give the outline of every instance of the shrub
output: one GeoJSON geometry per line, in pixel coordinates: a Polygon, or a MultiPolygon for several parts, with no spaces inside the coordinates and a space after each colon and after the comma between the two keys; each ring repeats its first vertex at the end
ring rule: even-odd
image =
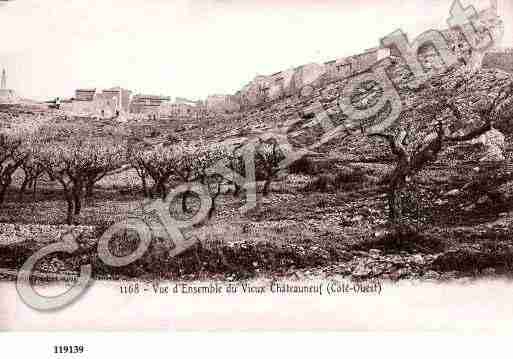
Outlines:
{"type": "Polygon", "coordinates": [[[438,253],[444,250],[446,246],[445,241],[439,236],[422,234],[419,229],[410,225],[396,225],[391,228],[381,236],[367,240],[354,246],[353,249],[366,251],[372,249],[379,249],[388,254],[404,252],[413,253],[438,253]]]}
{"type": "Polygon", "coordinates": [[[350,190],[359,187],[367,182],[367,175],[362,169],[358,168],[355,169],[351,168],[344,168],[335,174],[327,173],[322,174],[306,186],[303,190],[307,192],[331,192],[343,190],[350,190]]]}
{"type": "Polygon", "coordinates": [[[306,157],[301,157],[300,159],[291,164],[288,168],[289,173],[294,174],[314,175],[316,172],[316,170],[314,162],[310,158],[306,157]]]}

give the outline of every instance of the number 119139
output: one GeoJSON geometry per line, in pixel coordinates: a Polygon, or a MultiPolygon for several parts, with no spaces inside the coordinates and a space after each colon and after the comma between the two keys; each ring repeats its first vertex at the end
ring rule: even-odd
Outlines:
{"type": "Polygon", "coordinates": [[[54,354],[79,354],[84,353],[84,346],[82,345],[78,346],[64,345],[60,345],[58,346],[54,346],[54,354]]]}

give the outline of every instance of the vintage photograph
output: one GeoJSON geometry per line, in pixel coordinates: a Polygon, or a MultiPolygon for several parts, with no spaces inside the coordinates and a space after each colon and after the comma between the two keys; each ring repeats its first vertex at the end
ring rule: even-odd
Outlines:
{"type": "MultiPolygon", "coordinates": [[[[114,0],[14,0],[0,2],[0,224],[0,331],[111,330],[280,330],[397,331],[511,331],[513,327],[513,79],[513,0],[291,0],[147,0],[143,2],[114,0]]],[[[78,348],[55,347],[55,354],[75,353],[78,348]]]]}

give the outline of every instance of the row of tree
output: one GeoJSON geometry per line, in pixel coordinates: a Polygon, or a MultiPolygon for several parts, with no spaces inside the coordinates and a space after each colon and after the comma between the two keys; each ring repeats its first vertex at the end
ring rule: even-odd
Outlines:
{"type": "MultiPolygon", "coordinates": [[[[241,146],[210,145],[200,142],[150,146],[141,142],[129,145],[123,137],[104,137],[98,138],[82,134],[76,135],[67,133],[64,137],[60,132],[70,130],[65,126],[52,128],[45,128],[33,134],[20,133],[5,131],[0,134],[0,205],[4,201],[6,192],[13,182],[13,176],[16,171],[22,171],[24,176],[19,189],[19,198],[23,196],[28,188],[32,188],[35,195],[38,181],[44,175],[48,180],[58,183],[67,206],[66,222],[70,224],[77,223],[83,206],[84,199],[92,195],[95,185],[109,174],[132,168],[136,171],[141,181],[141,190],[145,197],[156,197],[164,199],[173,187],[185,183],[200,183],[207,187],[212,199],[209,217],[213,214],[223,184],[234,183],[237,195],[242,187],[233,181],[233,174],[227,175],[209,170],[219,163],[244,175],[245,168],[241,146]]],[[[279,153],[275,143],[260,141],[255,152],[256,163],[258,167],[258,179],[265,180],[264,191],[266,196],[269,191],[270,183],[276,172],[275,168],[279,162],[279,153]]],[[[182,195],[182,210],[187,213],[187,199],[193,194],[187,192],[182,195]]]]}
{"type": "MultiPolygon", "coordinates": [[[[7,189],[11,186],[14,173],[19,170],[25,174],[20,187],[20,196],[30,187],[35,192],[38,181],[43,175],[60,185],[67,208],[67,224],[75,223],[80,215],[84,198],[91,196],[94,186],[106,176],[117,171],[131,168],[135,169],[141,181],[141,190],[145,197],[165,198],[173,187],[185,183],[200,183],[207,187],[212,198],[209,216],[213,213],[223,184],[232,184],[236,195],[242,191],[241,182],[235,180],[235,174],[246,176],[248,142],[239,145],[209,144],[201,142],[181,142],[173,144],[148,145],[142,141],[126,142],[126,136],[113,133],[95,137],[82,130],[64,124],[45,127],[32,134],[5,130],[0,133],[0,205],[4,200],[7,189]],[[230,171],[218,173],[210,170],[221,162],[230,171]]],[[[396,160],[395,168],[385,181],[388,185],[388,208],[391,222],[400,222],[402,218],[402,194],[409,180],[422,170],[428,163],[435,161],[446,144],[474,139],[493,128],[505,114],[505,109],[513,106],[513,82],[508,80],[482,94],[475,100],[470,97],[474,92],[476,74],[455,77],[456,81],[443,87],[430,85],[423,92],[420,102],[401,114],[401,125],[385,133],[367,133],[362,126],[362,134],[382,139],[387,143],[396,160]],[[468,124],[471,117],[479,124],[470,130],[459,131],[468,124]]],[[[284,157],[278,142],[271,137],[253,140],[251,156],[254,164],[255,180],[264,181],[263,196],[269,193],[271,181],[276,178],[281,169],[280,164],[284,157]]],[[[182,211],[187,212],[187,200],[193,193],[182,193],[182,211]]]]}

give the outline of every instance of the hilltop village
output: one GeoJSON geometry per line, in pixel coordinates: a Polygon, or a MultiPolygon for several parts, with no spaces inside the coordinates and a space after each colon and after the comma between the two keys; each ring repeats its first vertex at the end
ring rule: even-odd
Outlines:
{"type": "MultiPolygon", "coordinates": [[[[311,97],[320,89],[325,89],[336,83],[373,69],[384,59],[391,58],[393,64],[401,61],[401,54],[398,48],[394,45],[387,47],[382,46],[369,49],[357,55],[336,59],[322,63],[311,63],[277,72],[270,75],[259,75],[234,94],[212,94],[204,100],[192,100],[185,98],[159,94],[142,94],[119,87],[104,89],[78,88],[71,97],[52,100],[51,107],[57,107],[69,116],[86,118],[91,117],[117,119],[121,121],[134,120],[190,120],[194,122],[212,118],[220,114],[235,114],[249,111],[254,108],[286,99],[307,98],[311,97]]],[[[471,63],[473,67],[498,68],[512,72],[511,61],[513,56],[511,51],[496,48],[483,56],[472,52],[470,44],[466,41],[461,28],[451,28],[442,32],[451,49],[460,62],[471,63]]],[[[480,12],[473,23],[484,37],[488,28],[500,36],[503,32],[503,23],[497,13],[496,6],[480,12]]],[[[427,45],[418,49],[418,56],[426,72],[435,71],[442,65],[434,47],[427,45]]],[[[19,99],[14,90],[6,88],[6,73],[4,68],[2,79],[2,87],[0,91],[0,104],[15,104],[19,99]]]]}

